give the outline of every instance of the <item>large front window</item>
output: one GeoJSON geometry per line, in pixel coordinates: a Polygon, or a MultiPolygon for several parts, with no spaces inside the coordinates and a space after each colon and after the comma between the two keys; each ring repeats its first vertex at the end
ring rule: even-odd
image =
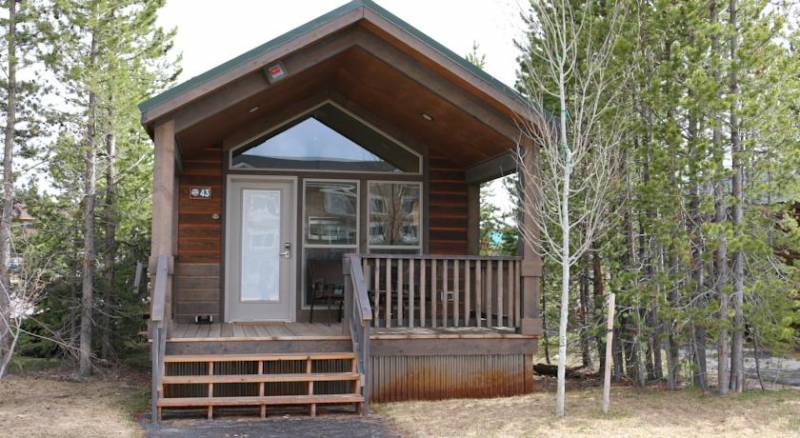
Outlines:
{"type": "Polygon", "coordinates": [[[421,157],[333,104],[327,103],[236,150],[231,154],[231,168],[246,170],[270,169],[283,170],[310,170],[352,172],[398,173],[421,174],[421,157]]]}

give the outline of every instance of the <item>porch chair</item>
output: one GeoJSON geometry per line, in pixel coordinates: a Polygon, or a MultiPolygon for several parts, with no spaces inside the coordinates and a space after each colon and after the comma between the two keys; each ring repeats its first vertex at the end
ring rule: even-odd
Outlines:
{"type": "Polygon", "coordinates": [[[337,321],[341,322],[343,314],[343,306],[344,300],[343,287],[332,283],[326,283],[324,279],[318,278],[312,282],[310,309],[310,317],[309,322],[313,323],[315,304],[319,301],[323,301],[329,308],[333,304],[338,304],[338,317],[337,321]]]}

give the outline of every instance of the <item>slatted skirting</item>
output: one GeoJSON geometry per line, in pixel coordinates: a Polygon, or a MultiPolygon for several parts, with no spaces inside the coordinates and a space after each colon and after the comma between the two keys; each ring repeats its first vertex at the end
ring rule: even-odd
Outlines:
{"type": "Polygon", "coordinates": [[[372,360],[372,383],[370,395],[372,401],[384,402],[408,400],[435,400],[453,398],[473,398],[507,396],[533,392],[533,385],[529,361],[524,354],[485,355],[410,356],[374,356],[372,360]]]}
{"type": "Polygon", "coordinates": [[[165,373],[161,380],[162,387],[158,405],[159,409],[194,408],[204,408],[209,419],[215,415],[215,409],[227,407],[255,407],[262,417],[267,416],[267,410],[276,405],[301,405],[309,407],[309,415],[315,415],[317,405],[339,404],[354,405],[357,409],[362,403],[362,377],[355,369],[353,353],[311,353],[307,354],[203,355],[165,356],[165,373]]]}

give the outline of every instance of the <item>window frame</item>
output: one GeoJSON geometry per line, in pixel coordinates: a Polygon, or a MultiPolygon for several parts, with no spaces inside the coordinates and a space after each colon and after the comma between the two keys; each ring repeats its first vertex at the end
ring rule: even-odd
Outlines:
{"type": "MultiPolygon", "coordinates": [[[[300,269],[301,276],[300,287],[300,310],[306,310],[310,309],[310,303],[307,302],[307,262],[306,253],[307,249],[327,249],[344,250],[351,249],[355,253],[360,253],[361,223],[361,180],[355,179],[325,178],[303,178],[302,183],[302,203],[300,203],[301,236],[300,237],[301,252],[300,269]],[[306,234],[307,230],[306,215],[306,191],[308,182],[347,183],[355,183],[356,187],[356,238],[354,244],[310,244],[306,243],[306,234]]],[[[328,309],[331,307],[323,303],[319,309],[328,309]]]]}
{"type": "Polygon", "coordinates": [[[390,250],[401,251],[406,250],[421,253],[424,247],[425,228],[424,206],[425,194],[424,189],[425,185],[423,181],[403,180],[367,180],[365,218],[367,234],[366,243],[366,250],[369,255],[375,250],[390,250]],[[370,206],[371,204],[370,189],[373,184],[411,184],[419,186],[419,215],[418,234],[419,238],[416,245],[376,245],[371,243],[369,236],[371,225],[371,219],[370,206]]]}
{"type": "Polygon", "coordinates": [[[304,178],[302,190],[303,198],[301,214],[302,228],[302,243],[303,247],[316,248],[353,248],[358,249],[360,240],[361,204],[360,200],[361,194],[361,187],[360,180],[354,179],[320,178],[304,178]],[[306,222],[306,191],[308,182],[317,183],[355,183],[356,189],[356,210],[355,214],[356,218],[356,236],[354,244],[315,244],[306,242],[307,223],[306,222]]]}
{"type": "MultiPolygon", "coordinates": [[[[332,100],[328,99],[288,119],[272,125],[266,129],[235,145],[228,150],[227,155],[228,162],[227,167],[228,171],[245,172],[309,172],[339,174],[378,175],[398,175],[423,176],[424,158],[421,153],[409,147],[399,140],[338,104],[332,100]],[[238,151],[249,146],[258,141],[267,139],[282,132],[284,127],[302,122],[320,108],[326,105],[330,105],[389,140],[396,144],[417,158],[418,165],[416,172],[403,172],[321,169],[297,168],[242,168],[233,166],[234,154],[238,151]]],[[[363,148],[364,147],[352,140],[354,143],[363,148]]],[[[328,128],[338,133],[334,128],[328,128]]]]}

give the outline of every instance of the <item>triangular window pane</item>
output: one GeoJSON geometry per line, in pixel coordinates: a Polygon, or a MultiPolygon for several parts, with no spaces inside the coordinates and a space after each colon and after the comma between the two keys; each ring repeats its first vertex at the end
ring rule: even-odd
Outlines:
{"type": "Polygon", "coordinates": [[[232,167],[243,169],[287,169],[380,172],[398,173],[403,172],[419,173],[419,157],[331,105],[325,105],[307,116],[284,127],[253,143],[234,152],[232,159],[232,167]],[[347,132],[347,136],[339,131],[347,132]]]}

